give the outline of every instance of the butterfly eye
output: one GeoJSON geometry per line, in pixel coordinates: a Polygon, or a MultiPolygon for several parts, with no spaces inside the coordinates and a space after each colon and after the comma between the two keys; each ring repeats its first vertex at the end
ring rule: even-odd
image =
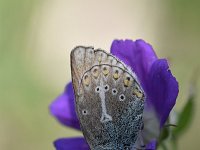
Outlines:
{"type": "Polygon", "coordinates": [[[126,95],[123,94],[119,95],[119,99],[120,101],[124,101],[125,100],[125,96],[126,95]]]}
{"type": "Polygon", "coordinates": [[[100,92],[100,86],[98,86],[95,88],[95,92],[98,93],[100,92]]]}
{"type": "Polygon", "coordinates": [[[88,113],[89,112],[85,109],[83,109],[82,112],[83,115],[87,115],[88,113]]]}
{"type": "Polygon", "coordinates": [[[105,91],[108,91],[109,89],[109,85],[105,85],[104,87],[105,91]]]}
{"type": "Polygon", "coordinates": [[[116,88],[114,88],[113,90],[112,88],[112,93],[113,95],[117,95],[118,92],[116,88]]]}

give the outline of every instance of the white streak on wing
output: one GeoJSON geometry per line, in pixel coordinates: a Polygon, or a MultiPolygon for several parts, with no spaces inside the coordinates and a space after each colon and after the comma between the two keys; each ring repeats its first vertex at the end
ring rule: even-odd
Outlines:
{"type": "Polygon", "coordinates": [[[112,117],[108,114],[107,115],[107,111],[105,101],[105,92],[104,87],[102,83],[102,81],[101,79],[100,86],[101,88],[100,89],[99,96],[101,100],[102,113],[101,120],[99,120],[103,123],[110,121],[112,121],[112,117]]]}

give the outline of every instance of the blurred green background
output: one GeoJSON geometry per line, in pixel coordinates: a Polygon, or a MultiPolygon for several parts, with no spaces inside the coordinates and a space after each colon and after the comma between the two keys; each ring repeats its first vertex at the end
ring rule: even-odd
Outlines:
{"type": "MultiPolygon", "coordinates": [[[[199,43],[200,45],[200,1],[196,0],[170,0],[166,1],[152,0],[125,0],[95,1],[89,0],[81,1],[59,0],[55,1],[51,0],[0,0],[0,150],[41,150],[54,149],[52,145],[52,141],[59,137],[76,136],[82,134],[77,131],[61,126],[56,120],[49,115],[48,106],[54,98],[58,96],[63,90],[67,82],[70,81],[70,69],[69,58],[70,50],[77,45],[91,45],[95,47],[109,50],[112,40],[116,38],[121,39],[129,38],[135,40],[141,38],[152,44],[159,57],[166,57],[170,60],[171,70],[179,82],[180,87],[180,91],[176,106],[178,112],[187,101],[187,97],[189,93],[189,86],[192,79],[196,80],[198,94],[199,82],[196,78],[199,76],[200,54],[199,43]]],[[[195,102],[195,109],[191,125],[178,141],[180,150],[197,149],[200,147],[200,123],[199,119],[200,115],[199,107],[200,109],[199,95],[195,102]]]]}

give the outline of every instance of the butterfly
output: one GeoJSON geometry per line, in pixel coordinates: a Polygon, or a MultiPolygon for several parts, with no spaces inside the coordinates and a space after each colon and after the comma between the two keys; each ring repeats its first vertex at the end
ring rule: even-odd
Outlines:
{"type": "Polygon", "coordinates": [[[71,66],[72,80],[75,96],[75,103],[77,115],[80,122],[81,129],[86,140],[89,145],[91,150],[118,150],[131,149],[134,145],[138,137],[138,133],[141,129],[143,125],[143,114],[145,99],[145,93],[140,84],[135,73],[121,61],[112,55],[101,49],[95,49],[92,47],[76,46],[71,53],[71,66]]]}

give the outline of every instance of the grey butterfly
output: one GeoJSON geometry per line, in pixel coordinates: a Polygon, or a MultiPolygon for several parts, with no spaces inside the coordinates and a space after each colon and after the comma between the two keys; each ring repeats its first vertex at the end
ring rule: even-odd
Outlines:
{"type": "Polygon", "coordinates": [[[72,79],[76,102],[76,110],[80,123],[83,134],[89,145],[91,150],[116,150],[131,149],[134,145],[138,137],[138,133],[141,129],[143,124],[143,113],[145,98],[145,94],[134,72],[132,72],[130,68],[112,55],[100,49],[95,50],[91,47],[78,46],[71,51],[71,65],[72,79]]]}

